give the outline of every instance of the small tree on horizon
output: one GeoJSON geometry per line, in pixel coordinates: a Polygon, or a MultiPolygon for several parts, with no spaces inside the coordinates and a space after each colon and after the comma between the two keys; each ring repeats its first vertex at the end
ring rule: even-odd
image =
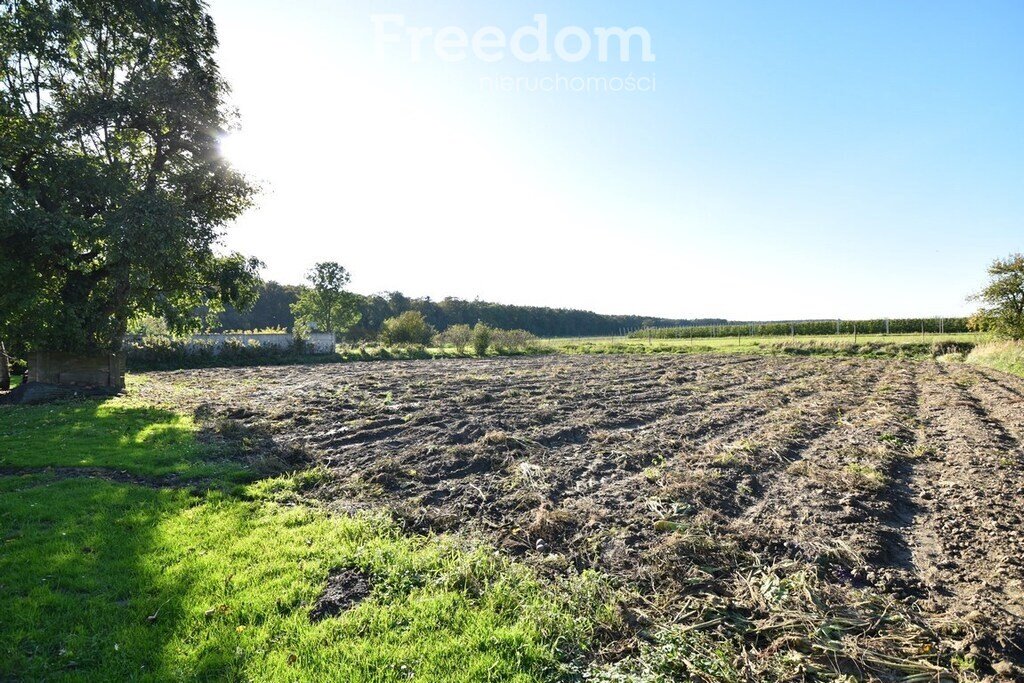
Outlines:
{"type": "Polygon", "coordinates": [[[357,297],[345,289],[351,279],[347,269],[335,262],[322,262],[317,264],[306,274],[311,286],[304,288],[300,293],[296,302],[290,306],[295,317],[296,333],[303,334],[311,330],[341,334],[359,322],[360,317],[357,297]]]}
{"type": "Polygon", "coordinates": [[[983,306],[970,320],[969,324],[972,329],[989,332],[1016,340],[1024,339],[1024,255],[1017,253],[1003,259],[996,259],[987,270],[990,278],[988,285],[980,292],[970,298],[969,300],[982,302],[983,306]]]}

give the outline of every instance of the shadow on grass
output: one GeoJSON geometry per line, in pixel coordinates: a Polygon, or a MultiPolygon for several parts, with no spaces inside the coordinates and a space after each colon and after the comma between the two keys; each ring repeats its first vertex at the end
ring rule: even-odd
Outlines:
{"type": "MultiPolygon", "coordinates": [[[[581,618],[553,593],[545,592],[527,571],[505,565],[492,553],[439,539],[406,537],[385,517],[340,517],[302,504],[301,492],[315,483],[315,471],[268,479],[263,471],[220,459],[232,444],[264,445],[269,436],[250,426],[186,418],[171,412],[118,399],[0,409],[0,456],[7,468],[22,467],[22,472],[0,472],[0,680],[277,680],[418,681],[533,680],[551,678],[560,666],[561,652],[589,639],[593,617],[581,618]],[[355,566],[375,578],[373,595],[343,614],[315,623],[308,616],[332,569],[355,566]],[[168,472],[189,486],[139,486],[102,475],[116,469],[151,478],[168,472]],[[239,485],[234,476],[244,476],[254,483],[239,485]]],[[[259,454],[257,463],[267,466],[284,462],[259,454]]]]}
{"type": "Polygon", "coordinates": [[[302,463],[300,454],[282,452],[268,435],[258,429],[227,418],[206,414],[190,417],[165,409],[144,405],[127,398],[85,400],[39,406],[0,407],[0,441],[5,446],[0,453],[0,472],[20,472],[49,469],[71,473],[80,472],[140,483],[148,478],[157,484],[187,483],[212,478],[241,482],[278,473],[302,463]]]}
{"type": "Polygon", "coordinates": [[[162,587],[158,564],[147,560],[153,546],[156,520],[189,504],[185,492],[122,485],[95,479],[58,479],[48,474],[0,477],[0,505],[4,550],[0,557],[0,574],[4,587],[0,603],[0,632],[3,636],[0,678],[7,680],[37,680],[78,677],[77,672],[89,672],[83,679],[124,680],[160,670],[160,648],[153,647],[175,624],[183,591],[162,587]],[[133,663],[130,669],[123,664],[130,659],[133,663]]]}

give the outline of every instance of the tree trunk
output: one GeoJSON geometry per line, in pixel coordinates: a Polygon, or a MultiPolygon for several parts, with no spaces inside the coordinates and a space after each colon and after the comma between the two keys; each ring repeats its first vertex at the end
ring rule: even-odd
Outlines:
{"type": "Polygon", "coordinates": [[[0,391],[5,391],[10,390],[10,386],[11,382],[9,357],[7,355],[4,342],[0,341],[0,391]]]}

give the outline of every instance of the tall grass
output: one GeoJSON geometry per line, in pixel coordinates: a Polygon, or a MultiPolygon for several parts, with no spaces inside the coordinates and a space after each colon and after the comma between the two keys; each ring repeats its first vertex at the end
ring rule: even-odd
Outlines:
{"type": "Polygon", "coordinates": [[[1024,377],[1024,342],[1005,341],[1001,342],[993,342],[979,345],[966,357],[969,363],[985,366],[1024,377]]]}

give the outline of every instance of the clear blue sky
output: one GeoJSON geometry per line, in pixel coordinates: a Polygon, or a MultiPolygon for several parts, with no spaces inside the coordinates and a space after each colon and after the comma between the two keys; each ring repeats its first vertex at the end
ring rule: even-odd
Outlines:
{"type": "Polygon", "coordinates": [[[351,270],[357,291],[401,290],[409,295],[478,297],[510,303],[579,307],[610,313],[767,319],[961,314],[971,309],[963,299],[981,284],[988,261],[1024,248],[1024,2],[604,2],[582,1],[496,3],[441,2],[212,0],[222,40],[221,61],[242,117],[242,130],[224,145],[227,153],[266,185],[261,204],[229,231],[228,245],[264,259],[270,278],[295,283],[315,260],[338,260],[351,270]],[[417,63],[407,43],[378,45],[373,15],[403,15],[407,27],[459,27],[469,35],[492,24],[509,35],[541,13],[548,16],[550,40],[565,26],[643,28],[650,33],[655,62],[633,61],[521,63],[508,53],[503,61],[443,61],[428,46],[417,63]],[[654,92],[496,92],[485,79],[554,76],[655,77],[654,92]]]}

